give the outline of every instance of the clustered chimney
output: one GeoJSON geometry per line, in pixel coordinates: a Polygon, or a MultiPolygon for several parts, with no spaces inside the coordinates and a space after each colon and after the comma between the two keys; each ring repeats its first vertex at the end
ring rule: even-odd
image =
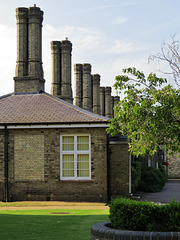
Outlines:
{"type": "Polygon", "coordinates": [[[91,65],[87,63],[83,64],[74,64],[74,72],[75,86],[74,105],[83,108],[96,114],[97,114],[110,118],[114,117],[114,109],[113,111],[114,106],[119,98],[118,96],[116,97],[111,96],[111,87],[100,87],[100,76],[99,74],[95,74],[91,75],[91,65]]]}
{"type": "Polygon", "coordinates": [[[87,110],[97,114],[100,114],[100,75],[98,74],[91,75],[91,65],[87,63],[84,64],[74,64],[75,85],[75,87],[74,105],[81,107],[87,110]]]}
{"type": "MultiPolygon", "coordinates": [[[[15,93],[36,93],[44,90],[44,85],[45,81],[43,76],[42,59],[42,30],[43,12],[35,4],[33,7],[27,8],[16,8],[17,28],[17,58],[15,75],[14,79],[15,93]]],[[[118,96],[115,97],[111,96],[111,87],[100,87],[100,74],[91,74],[91,64],[87,63],[82,64],[74,64],[75,84],[75,88],[74,105],[97,114],[110,118],[114,117],[114,112],[113,107],[120,101],[118,96]]],[[[56,97],[60,98],[70,103],[73,103],[71,80],[71,60],[72,44],[68,39],[61,41],[51,41],[52,61],[52,77],[51,94],[56,97]]]]}
{"type": "Polygon", "coordinates": [[[120,97],[118,96],[111,96],[111,112],[112,110],[111,116],[113,119],[116,115],[116,114],[114,110],[114,107],[117,106],[119,101],[120,101],[120,97]]]}
{"type": "Polygon", "coordinates": [[[26,8],[16,8],[17,28],[17,58],[15,76],[14,78],[15,82],[15,92],[35,92],[44,91],[44,83],[45,81],[43,77],[42,58],[42,30],[43,12],[39,8],[34,5],[34,7],[26,8]]]}
{"type": "Polygon", "coordinates": [[[53,41],[51,42],[52,60],[52,77],[51,94],[68,102],[72,103],[73,101],[72,95],[71,78],[71,59],[72,43],[66,39],[67,40],[61,41],[53,41]]]}
{"type": "Polygon", "coordinates": [[[83,64],[74,64],[74,70],[75,82],[75,86],[74,105],[80,107],[92,112],[92,88],[91,69],[91,65],[87,63],[83,64]]]}
{"type": "Polygon", "coordinates": [[[111,96],[111,87],[100,87],[100,115],[110,118],[111,118],[115,117],[115,113],[114,108],[118,103],[120,101],[120,97],[118,96],[111,96]]]}

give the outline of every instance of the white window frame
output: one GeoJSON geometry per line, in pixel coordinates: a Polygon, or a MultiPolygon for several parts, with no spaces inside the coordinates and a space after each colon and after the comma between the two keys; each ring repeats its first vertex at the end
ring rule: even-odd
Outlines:
{"type": "Polygon", "coordinates": [[[90,134],[64,134],[60,135],[60,180],[91,180],[91,138],[90,134]],[[78,177],[77,174],[77,155],[79,154],[88,154],[89,156],[89,176],[87,177],[78,177]],[[63,177],[62,158],[63,154],[74,154],[74,177],[63,177]],[[62,137],[64,137],[65,136],[73,136],[74,138],[74,150],[71,151],[67,150],[69,151],[62,150],[62,137]],[[89,150],[77,150],[77,137],[79,136],[88,136],[89,138],[89,150]]]}

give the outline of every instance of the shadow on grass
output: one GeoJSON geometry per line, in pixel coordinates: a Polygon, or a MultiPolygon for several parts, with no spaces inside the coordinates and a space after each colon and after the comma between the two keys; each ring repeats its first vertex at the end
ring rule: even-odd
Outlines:
{"type": "Polygon", "coordinates": [[[0,214],[0,239],[11,240],[53,240],[58,239],[73,240],[90,240],[90,230],[92,225],[96,223],[109,220],[107,215],[80,215],[76,216],[70,215],[22,215],[4,214],[0,214]]]}

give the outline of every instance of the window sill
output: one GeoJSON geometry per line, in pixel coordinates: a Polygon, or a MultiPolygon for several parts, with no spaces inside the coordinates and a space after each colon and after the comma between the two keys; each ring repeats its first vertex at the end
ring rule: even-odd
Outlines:
{"type": "Polygon", "coordinates": [[[92,180],[59,180],[59,182],[63,182],[74,183],[91,183],[94,181],[92,180]]]}

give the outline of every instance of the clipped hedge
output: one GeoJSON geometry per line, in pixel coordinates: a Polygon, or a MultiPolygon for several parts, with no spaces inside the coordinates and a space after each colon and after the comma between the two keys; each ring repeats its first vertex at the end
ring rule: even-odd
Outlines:
{"type": "Polygon", "coordinates": [[[174,199],[170,204],[159,205],[145,201],[146,202],[140,201],[135,201],[130,199],[122,198],[120,199],[115,199],[111,201],[110,208],[110,213],[109,217],[111,222],[111,226],[116,229],[124,230],[141,231],[156,231],[160,232],[171,231],[180,231],[180,203],[177,203],[174,199]]]}
{"type": "Polygon", "coordinates": [[[142,172],[141,177],[141,182],[139,188],[139,190],[146,192],[160,192],[163,188],[166,181],[166,178],[165,173],[162,169],[158,169],[150,167],[149,167],[144,171],[142,172]]]}
{"type": "Polygon", "coordinates": [[[165,166],[163,166],[163,165],[159,163],[159,170],[161,171],[164,183],[168,182],[167,181],[167,175],[165,166]]]}
{"type": "Polygon", "coordinates": [[[131,175],[132,183],[131,187],[132,189],[132,193],[136,192],[136,191],[138,188],[141,182],[141,163],[137,161],[133,161],[131,164],[131,175]]]}

